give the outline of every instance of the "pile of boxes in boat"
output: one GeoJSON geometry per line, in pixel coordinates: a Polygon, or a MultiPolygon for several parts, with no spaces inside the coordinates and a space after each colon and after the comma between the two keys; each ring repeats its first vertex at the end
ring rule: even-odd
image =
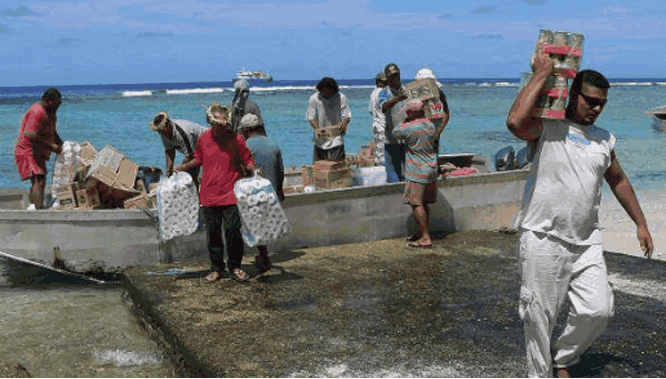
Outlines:
{"type": "Polygon", "coordinates": [[[59,155],[54,165],[52,193],[57,199],[57,209],[70,210],[85,210],[119,208],[136,208],[147,209],[155,206],[155,183],[147,187],[142,178],[137,178],[139,166],[128,158],[121,152],[109,145],[98,151],[91,143],[85,142],[80,144],[67,141],[63,147],[63,153],[59,155]]]}
{"type": "Polygon", "coordinates": [[[303,166],[300,171],[302,182],[297,185],[285,185],[283,189],[285,194],[304,192],[307,187],[313,188],[317,190],[334,189],[365,185],[381,184],[386,182],[386,174],[384,166],[374,166],[374,159],[372,154],[373,146],[363,146],[359,154],[347,154],[345,161],[331,161],[323,160],[315,162],[315,164],[303,166]]]}

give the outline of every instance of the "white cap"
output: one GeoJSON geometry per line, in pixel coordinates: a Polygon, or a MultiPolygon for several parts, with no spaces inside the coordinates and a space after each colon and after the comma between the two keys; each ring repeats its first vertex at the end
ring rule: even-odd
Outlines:
{"type": "Polygon", "coordinates": [[[442,86],[440,82],[436,80],[437,79],[434,73],[431,69],[427,68],[421,68],[416,74],[415,78],[416,80],[425,79],[435,79],[437,85],[441,90],[442,86]]]}
{"type": "Polygon", "coordinates": [[[235,82],[234,83],[234,87],[235,91],[244,90],[249,90],[249,82],[246,80],[242,79],[235,82]]]}

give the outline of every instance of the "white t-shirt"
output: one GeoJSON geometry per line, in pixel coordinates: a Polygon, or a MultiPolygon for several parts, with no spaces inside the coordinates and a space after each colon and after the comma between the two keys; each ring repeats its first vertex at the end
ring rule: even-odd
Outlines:
{"type": "Polygon", "coordinates": [[[598,213],[601,200],[601,189],[605,174],[611,163],[611,152],[614,148],[616,139],[610,132],[592,125],[586,126],[567,120],[554,120],[544,119],[541,137],[538,142],[533,164],[530,171],[525,189],[522,207],[516,221],[516,227],[544,233],[576,245],[602,244],[601,232],[598,227],[598,213]]]}
{"type": "MultiPolygon", "coordinates": [[[[348,106],[348,101],[346,96],[342,93],[338,92],[328,99],[324,98],[318,91],[309,98],[309,105],[306,114],[306,120],[309,121],[317,118],[319,127],[331,126],[340,123],[343,118],[351,117],[351,112],[348,106]]],[[[338,136],[330,138],[320,138],[315,135],[313,142],[318,148],[326,150],[343,145],[343,136],[338,136]]]]}
{"type": "Polygon", "coordinates": [[[386,116],[382,111],[380,101],[379,94],[384,88],[376,87],[371,94],[370,98],[369,107],[369,112],[373,117],[373,131],[376,139],[385,140],[386,116]]]}

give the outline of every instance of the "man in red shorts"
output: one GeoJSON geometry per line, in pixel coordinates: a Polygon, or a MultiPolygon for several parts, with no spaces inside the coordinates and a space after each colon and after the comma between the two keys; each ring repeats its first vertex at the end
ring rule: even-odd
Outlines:
{"type": "Polygon", "coordinates": [[[18,139],[15,150],[15,162],[22,180],[31,179],[29,199],[36,209],[43,209],[43,203],[46,179],[46,164],[52,152],[58,154],[62,152],[63,143],[56,130],[56,112],[62,101],[62,94],[55,88],[49,88],[43,94],[40,101],[32,105],[23,117],[21,123],[18,139]]]}

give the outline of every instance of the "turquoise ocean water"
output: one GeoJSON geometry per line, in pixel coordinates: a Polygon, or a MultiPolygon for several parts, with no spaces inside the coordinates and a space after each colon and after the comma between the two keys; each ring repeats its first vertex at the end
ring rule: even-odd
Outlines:
{"type": "MultiPolygon", "coordinates": [[[[158,135],[148,128],[148,123],[158,111],[167,110],[173,118],[185,119],[205,125],[204,106],[215,100],[228,105],[233,97],[232,82],[206,83],[171,83],[64,86],[58,87],[64,95],[64,102],[58,113],[58,130],[64,140],[80,142],[88,140],[99,149],[108,144],[118,149],[139,165],[165,167],[164,154],[158,135]]],[[[666,79],[611,79],[612,84],[607,107],[597,121],[598,125],[611,131],[618,139],[617,151],[624,168],[638,191],[661,191],[666,181],[666,134],[652,129],[651,118],[643,114],[647,110],[666,104],[666,79]]],[[[516,150],[524,146],[505,129],[505,118],[518,89],[520,79],[454,79],[440,78],[447,96],[452,117],[441,139],[441,153],[478,153],[492,156],[501,148],[511,144],[516,150]]],[[[277,81],[270,83],[254,82],[250,97],[259,105],[270,136],[281,145],[286,166],[298,166],[311,163],[312,149],[312,132],[304,117],[310,94],[314,92],[315,81],[277,81]]],[[[0,132],[2,136],[0,147],[0,188],[29,188],[29,183],[21,181],[13,163],[13,149],[17,137],[20,118],[30,105],[38,100],[45,87],[0,87],[0,132]]],[[[374,80],[339,80],[341,90],[348,98],[352,113],[352,120],[345,141],[347,153],[357,152],[371,141],[371,117],[368,111],[369,96],[374,87],[374,80]]],[[[406,84],[410,78],[402,78],[406,84]]]]}

